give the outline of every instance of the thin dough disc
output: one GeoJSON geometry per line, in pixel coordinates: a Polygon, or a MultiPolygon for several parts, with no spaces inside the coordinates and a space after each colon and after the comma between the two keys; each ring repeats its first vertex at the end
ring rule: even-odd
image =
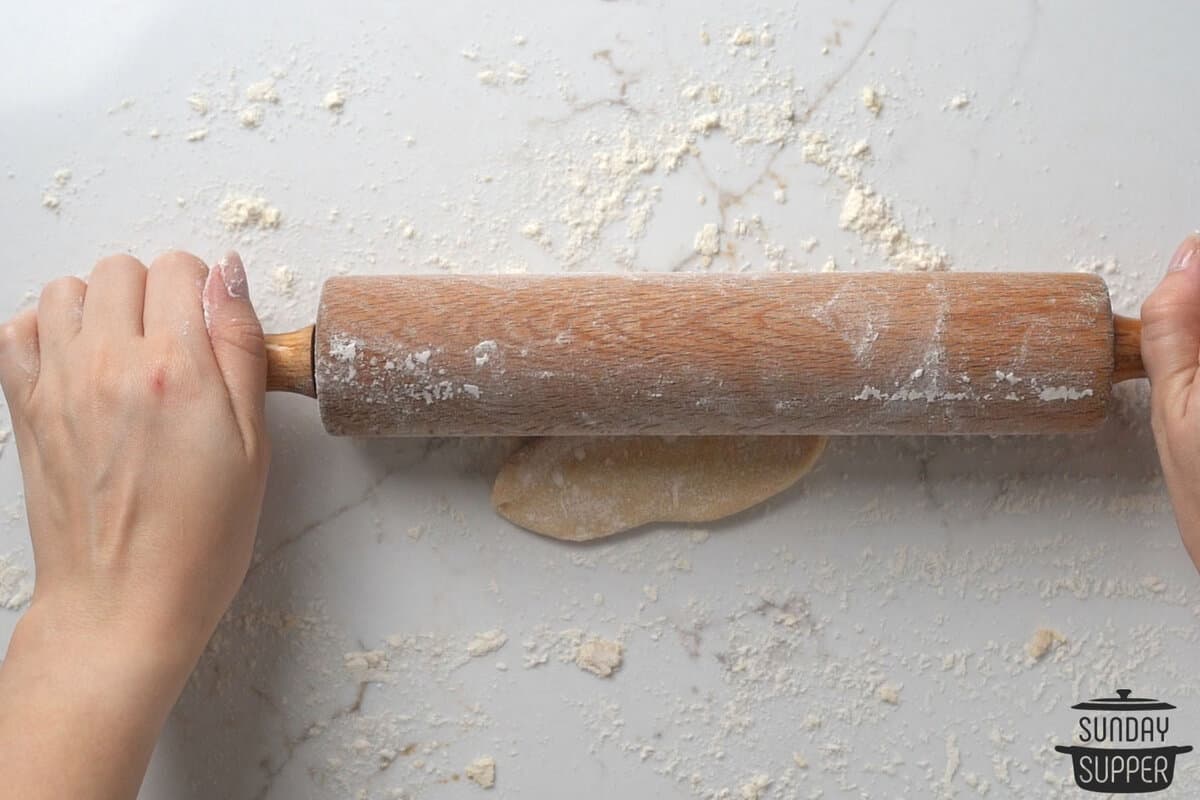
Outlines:
{"type": "Polygon", "coordinates": [[[500,470],[493,487],[492,502],[498,513],[517,525],[537,533],[564,540],[583,541],[607,536],[652,522],[705,522],[720,519],[748,508],[791,486],[810,469],[825,446],[826,437],[798,436],[705,436],[697,437],[556,437],[536,439],[513,454],[500,470]]]}

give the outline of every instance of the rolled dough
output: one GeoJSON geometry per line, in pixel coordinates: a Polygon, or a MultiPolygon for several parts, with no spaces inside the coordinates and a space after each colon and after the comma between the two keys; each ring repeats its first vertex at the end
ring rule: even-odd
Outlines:
{"type": "Polygon", "coordinates": [[[585,541],[606,536],[654,522],[705,522],[720,519],[748,508],[791,486],[810,469],[825,446],[825,437],[784,436],[702,437],[559,437],[535,439],[515,452],[503,465],[493,486],[492,503],[499,514],[517,525],[540,534],[564,540],[585,541]]]}

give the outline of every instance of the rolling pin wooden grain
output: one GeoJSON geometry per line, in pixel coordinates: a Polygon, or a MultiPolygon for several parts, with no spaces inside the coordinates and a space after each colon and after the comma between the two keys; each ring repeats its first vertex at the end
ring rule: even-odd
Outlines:
{"type": "Polygon", "coordinates": [[[269,388],[316,397],[325,427],[332,434],[362,436],[829,434],[1033,434],[1084,432],[1099,427],[1107,414],[1113,382],[1142,377],[1139,321],[1113,315],[1106,284],[1095,275],[1049,273],[926,273],[774,274],[748,275],[399,276],[331,278],[323,288],[316,325],[268,339],[269,388]]]}

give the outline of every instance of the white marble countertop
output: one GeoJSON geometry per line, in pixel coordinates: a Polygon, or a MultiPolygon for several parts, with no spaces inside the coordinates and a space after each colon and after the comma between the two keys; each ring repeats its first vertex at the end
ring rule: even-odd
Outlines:
{"type": "MultiPolygon", "coordinates": [[[[0,36],[0,198],[6,234],[0,313],[15,312],[52,276],[86,272],[101,253],[126,248],[145,258],[173,246],[213,258],[232,245],[243,254],[268,328],[283,331],[312,321],[320,281],[331,274],[454,271],[872,269],[902,266],[906,253],[948,260],[951,269],[1098,270],[1109,281],[1117,310],[1134,314],[1180,236],[1197,225],[1200,73],[1192,58],[1200,10],[1194,3],[1119,4],[830,0],[796,3],[531,2],[527,3],[141,3],[27,5],[10,8],[0,36]],[[876,229],[845,219],[845,197],[870,186],[901,244],[889,257],[876,229]],[[225,226],[220,207],[227,196],[260,197],[282,215],[279,226],[225,226]],[[271,80],[277,100],[248,101],[247,86],[271,80]],[[877,117],[862,102],[865,86],[882,102],[877,117]]],[[[1072,737],[1071,703],[1126,687],[1176,703],[1174,743],[1200,743],[1198,578],[1177,539],[1146,423],[1145,387],[1125,386],[1103,432],[1071,439],[838,439],[799,487],[731,521],[702,528],[663,526],[589,546],[568,546],[517,530],[491,512],[488,491],[504,442],[349,441],[325,436],[311,402],[273,396],[269,409],[276,452],[255,563],[244,589],[170,720],[142,795],[148,798],[373,798],[486,796],[463,772],[480,755],[495,758],[498,797],[1076,797],[1068,759],[1052,750],[1072,737]],[[610,679],[587,674],[570,661],[573,636],[620,638],[625,662],[610,679]],[[467,643],[492,628],[508,636],[499,651],[471,659],[467,643]],[[1043,627],[1062,636],[1037,660],[1026,646],[1043,627]]],[[[15,446],[0,452],[0,642],[17,619],[31,563],[15,446]]],[[[1174,797],[1200,789],[1200,757],[1181,755],[1174,797]]]]}

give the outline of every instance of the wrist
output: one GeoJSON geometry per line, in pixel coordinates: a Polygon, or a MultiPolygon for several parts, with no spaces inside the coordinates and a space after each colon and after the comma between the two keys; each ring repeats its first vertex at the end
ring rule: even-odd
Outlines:
{"type": "Polygon", "coordinates": [[[16,797],[135,797],[163,724],[187,678],[187,669],[152,647],[139,647],[131,640],[96,628],[91,635],[84,625],[64,625],[43,605],[29,610],[17,624],[0,670],[0,773],[5,776],[0,795],[16,797]]]}
{"type": "Polygon", "coordinates": [[[6,678],[16,679],[24,686],[35,685],[62,697],[62,702],[77,702],[98,712],[107,711],[134,725],[160,726],[182,690],[198,654],[173,642],[154,641],[131,626],[91,624],[94,620],[73,618],[48,605],[35,602],[16,624],[3,665],[6,678]]]}

